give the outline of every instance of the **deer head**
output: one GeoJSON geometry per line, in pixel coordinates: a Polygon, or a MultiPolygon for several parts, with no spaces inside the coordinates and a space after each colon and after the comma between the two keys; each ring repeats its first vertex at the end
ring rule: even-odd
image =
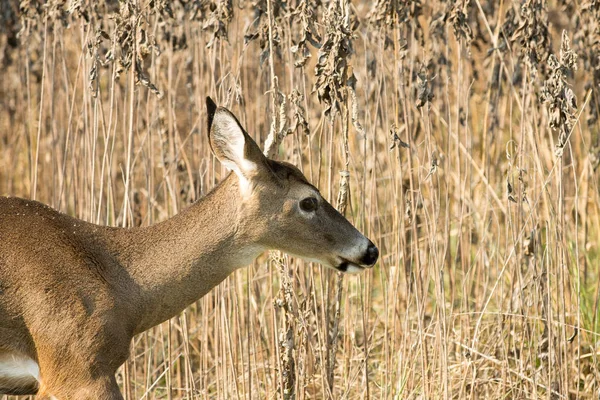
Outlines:
{"type": "Polygon", "coordinates": [[[317,188],[311,185],[299,169],[288,163],[275,161],[264,156],[259,147],[243,128],[235,116],[225,108],[216,106],[211,99],[207,99],[209,141],[214,153],[221,163],[234,172],[239,182],[240,199],[237,225],[241,234],[264,249],[277,249],[309,261],[314,261],[343,272],[356,273],[374,265],[378,258],[379,253],[377,247],[363,235],[322,196],[317,188]]]}

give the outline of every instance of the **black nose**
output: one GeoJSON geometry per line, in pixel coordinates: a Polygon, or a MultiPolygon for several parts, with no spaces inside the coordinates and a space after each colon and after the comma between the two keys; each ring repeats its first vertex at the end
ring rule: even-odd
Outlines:
{"type": "Polygon", "coordinates": [[[362,260],[361,260],[363,264],[371,266],[372,265],[376,262],[379,256],[379,252],[377,247],[371,242],[370,243],[364,256],[362,260]]]}

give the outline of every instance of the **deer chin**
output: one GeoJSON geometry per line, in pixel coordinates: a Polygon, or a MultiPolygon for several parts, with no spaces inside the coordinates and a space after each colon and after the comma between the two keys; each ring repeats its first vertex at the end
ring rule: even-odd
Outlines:
{"type": "Polygon", "coordinates": [[[327,268],[329,268],[347,274],[358,274],[364,271],[367,267],[348,260],[344,258],[336,255],[334,259],[320,259],[304,257],[299,257],[306,261],[320,264],[327,268]]]}
{"type": "Polygon", "coordinates": [[[361,265],[340,257],[340,261],[338,263],[334,268],[339,271],[348,274],[358,274],[363,272],[366,268],[367,267],[361,265]]]}

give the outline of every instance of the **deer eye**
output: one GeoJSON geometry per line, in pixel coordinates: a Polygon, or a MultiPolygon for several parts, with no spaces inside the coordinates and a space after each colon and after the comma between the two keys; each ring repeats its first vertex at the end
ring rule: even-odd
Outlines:
{"type": "Polygon", "coordinates": [[[317,210],[318,206],[318,202],[316,198],[312,197],[307,197],[300,201],[299,205],[300,205],[301,210],[302,210],[306,212],[313,212],[317,210]]]}

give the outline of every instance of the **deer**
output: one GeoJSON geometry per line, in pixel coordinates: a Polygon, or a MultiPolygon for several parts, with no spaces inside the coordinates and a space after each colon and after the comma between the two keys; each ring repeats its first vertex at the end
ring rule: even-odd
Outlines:
{"type": "Polygon", "coordinates": [[[207,98],[208,141],[217,160],[232,171],[206,195],[179,213],[161,222],[147,226],[127,228],[96,225],[59,212],[39,202],[15,197],[0,197],[0,394],[19,395],[36,395],[40,398],[67,400],[123,400],[115,375],[119,367],[127,360],[133,337],[177,315],[206,294],[236,270],[249,264],[267,249],[274,249],[347,273],[358,273],[375,265],[379,255],[379,249],[332,206],[295,166],[266,157],[232,112],[207,98]]]}

